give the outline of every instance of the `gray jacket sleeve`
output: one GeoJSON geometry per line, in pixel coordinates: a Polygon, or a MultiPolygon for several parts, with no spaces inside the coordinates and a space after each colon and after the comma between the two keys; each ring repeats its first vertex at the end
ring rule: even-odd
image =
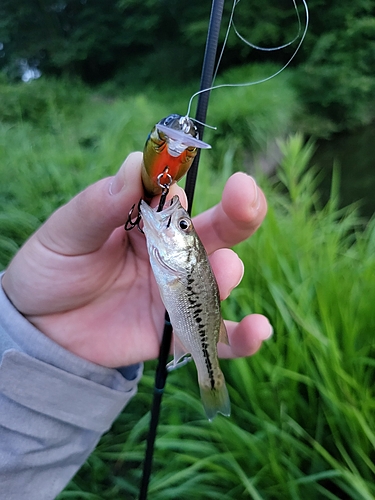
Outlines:
{"type": "Polygon", "coordinates": [[[55,498],[81,466],[96,445],[102,434],[108,430],[114,420],[136,392],[138,382],[142,373],[142,365],[129,366],[120,370],[108,369],[84,360],[67,351],[44,335],[25,319],[13,306],[0,286],[0,497],[5,500],[50,500],[55,498]]]}

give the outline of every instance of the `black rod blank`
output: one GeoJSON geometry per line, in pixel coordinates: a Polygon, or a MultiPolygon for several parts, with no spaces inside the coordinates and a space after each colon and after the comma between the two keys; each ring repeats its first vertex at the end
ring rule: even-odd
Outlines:
{"type": "MultiPolygon", "coordinates": [[[[153,455],[162,398],[168,373],[166,366],[171,344],[172,334],[172,326],[169,320],[168,314],[166,311],[164,329],[155,376],[155,382],[150,424],[140,491],[139,500],[146,500],[152,467],[153,455]]],[[[221,22],[224,3],[224,0],[213,0],[212,5],[201,77],[200,90],[208,89],[212,86],[212,82],[221,22]]],[[[185,189],[188,202],[188,210],[191,215],[191,213],[196,181],[200,156],[200,150],[199,150],[187,175],[185,189]]],[[[196,119],[200,122],[205,123],[207,113],[210,90],[208,90],[199,94],[198,99],[196,115],[196,119]]],[[[197,123],[199,138],[202,139],[204,126],[197,123]]]]}

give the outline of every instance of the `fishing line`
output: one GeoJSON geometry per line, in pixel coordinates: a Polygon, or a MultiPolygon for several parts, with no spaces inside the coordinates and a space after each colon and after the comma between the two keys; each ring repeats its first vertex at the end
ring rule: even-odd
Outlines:
{"type": "Polygon", "coordinates": [[[285,44],[275,47],[262,47],[253,44],[244,38],[238,31],[234,24],[233,18],[237,6],[241,0],[234,0],[233,3],[226,33],[220,55],[219,56],[211,86],[200,90],[193,94],[190,99],[186,116],[188,116],[190,112],[192,103],[195,97],[207,92],[221,88],[228,87],[244,87],[251,86],[267,82],[277,76],[287,68],[295,57],[299,50],[306,36],[309,23],[309,12],[307,2],[306,0],[301,0],[304,8],[305,16],[305,23],[302,34],[301,33],[302,24],[300,15],[298,11],[296,0],[292,0],[297,17],[298,23],[298,33],[293,39],[285,44]],[[259,80],[241,83],[225,83],[214,86],[213,83],[215,81],[217,74],[232,26],[236,36],[247,45],[254,49],[262,51],[274,51],[283,49],[291,45],[301,36],[300,40],[295,50],[287,62],[277,71],[273,74],[259,80]]]}
{"type": "MultiPolygon", "coordinates": [[[[301,31],[302,27],[301,18],[295,0],[292,0],[293,2],[298,22],[298,31],[296,36],[290,41],[282,45],[274,47],[264,47],[253,44],[249,41],[244,38],[239,32],[236,27],[232,19],[232,24],[234,32],[236,33],[237,37],[247,45],[257,50],[264,51],[275,51],[283,49],[291,45],[299,38],[301,31]]],[[[234,0],[236,5],[242,0],[234,0]]],[[[306,5],[305,8],[306,11],[306,5]]]]}
{"type": "MultiPolygon", "coordinates": [[[[195,120],[200,140],[202,140],[203,136],[210,92],[216,88],[248,86],[262,83],[280,74],[290,63],[298,51],[306,35],[308,24],[308,10],[306,0],[302,0],[305,10],[305,27],[300,41],[295,51],[289,60],[281,69],[271,76],[258,81],[239,84],[224,84],[213,86],[230,30],[232,25],[237,36],[251,47],[261,50],[278,50],[292,44],[297,40],[301,30],[301,22],[295,0],[293,1],[297,14],[299,25],[298,35],[290,42],[277,48],[270,49],[260,48],[251,44],[240,35],[233,22],[234,11],[240,0],[234,0],[229,23],[222,50],[215,70],[215,63],[221,22],[224,4],[224,0],[212,0],[211,12],[204,56],[200,86],[200,90],[190,98],[187,115],[188,117],[193,99],[198,96],[198,100],[195,120]]],[[[139,500],[147,500],[148,487],[151,473],[154,448],[162,398],[168,373],[167,364],[172,338],[172,325],[166,312],[164,330],[159,353],[158,364],[156,370],[154,392],[149,431],[140,490],[139,500]]],[[[200,148],[187,174],[185,188],[188,204],[188,212],[191,214],[196,181],[200,157],[200,148]]],[[[158,209],[162,209],[161,204],[158,209]]]]}

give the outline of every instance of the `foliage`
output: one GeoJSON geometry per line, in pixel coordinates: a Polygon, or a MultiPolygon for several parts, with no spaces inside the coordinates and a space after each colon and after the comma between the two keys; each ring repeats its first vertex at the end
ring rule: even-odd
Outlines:
{"type": "Polygon", "coordinates": [[[178,32],[180,26],[175,21],[174,16],[182,16],[189,9],[181,7],[184,2],[178,2],[176,6],[161,5],[158,0],[148,0],[141,2],[130,0],[111,0],[105,3],[100,0],[69,0],[62,2],[51,0],[40,2],[25,0],[4,0],[1,5],[0,40],[3,45],[1,66],[5,67],[10,75],[14,77],[19,73],[19,62],[24,59],[48,74],[67,74],[81,77],[92,83],[109,79],[113,74],[124,66],[137,63],[150,52],[155,53],[155,48],[163,46],[165,56],[171,47],[171,42],[178,32]]]}
{"type": "MultiPolygon", "coordinates": [[[[301,106],[297,95],[291,83],[292,75],[290,71],[285,71],[276,77],[260,84],[238,87],[225,87],[221,89],[213,90],[207,122],[217,127],[216,131],[206,130],[208,141],[214,145],[213,151],[210,155],[213,166],[221,163],[222,159],[230,151],[237,161],[254,163],[255,159],[260,153],[264,154],[266,163],[274,163],[274,158],[270,154],[276,138],[285,137],[294,127],[294,119],[301,111],[301,106]]],[[[228,84],[240,82],[259,82],[277,72],[278,68],[275,64],[255,64],[229,70],[218,80],[218,86],[222,83],[228,84]]]]}
{"type": "MultiPolygon", "coordinates": [[[[82,1],[78,0],[59,1],[49,0],[42,2],[23,0],[3,0],[2,5],[3,22],[1,26],[0,37],[4,45],[3,63],[13,77],[17,74],[19,59],[26,59],[33,65],[40,67],[43,72],[75,75],[81,77],[87,76],[90,80],[102,79],[110,76],[114,57],[120,58],[119,52],[130,45],[139,33],[135,30],[139,22],[135,23],[130,31],[130,39],[126,36],[130,30],[126,31],[127,24],[124,20],[123,8],[117,2],[112,0],[109,5],[99,0],[82,1]]],[[[149,7],[153,2],[149,0],[144,7],[149,7]]],[[[152,25],[152,19],[149,15],[148,26],[152,25]]]]}
{"type": "Polygon", "coordinates": [[[301,92],[302,100],[313,114],[322,116],[332,121],[331,129],[340,130],[353,127],[371,122],[374,118],[375,106],[374,94],[375,90],[375,79],[373,75],[373,69],[375,62],[375,18],[369,13],[358,13],[346,16],[338,27],[324,33],[317,39],[307,60],[300,68],[297,77],[297,85],[301,92]]]}
{"type": "Polygon", "coordinates": [[[57,115],[64,114],[71,117],[79,113],[79,111],[87,95],[87,91],[80,81],[76,80],[72,81],[63,81],[50,78],[43,78],[39,80],[26,83],[17,83],[9,84],[8,82],[0,80],[0,121],[9,124],[25,121],[38,125],[51,126],[57,122],[57,115]]]}
{"type": "MultiPolygon", "coordinates": [[[[235,320],[251,312],[265,313],[274,325],[275,335],[253,358],[222,362],[229,389],[233,410],[231,418],[217,417],[212,424],[206,422],[199,397],[194,366],[188,366],[170,375],[163,404],[149,498],[153,500],[174,498],[215,499],[290,499],[369,500],[375,497],[374,372],[375,219],[365,225],[358,217],[354,207],[339,210],[338,181],[334,173],[330,202],[322,207],[318,187],[320,177],[316,169],[307,169],[314,147],[297,135],[280,143],[282,158],[276,177],[265,180],[259,171],[257,178],[267,195],[269,211],[265,222],[255,235],[236,249],[245,264],[245,275],[241,284],[223,304],[224,317],[235,320]]],[[[89,183],[114,173],[128,152],[141,148],[148,131],[156,121],[170,112],[170,94],[151,93],[147,96],[140,94],[113,101],[92,92],[83,98],[76,113],[70,114],[55,104],[40,115],[42,119],[0,122],[0,265],[4,266],[22,241],[56,208],[89,183]]],[[[96,450],[58,499],[115,500],[137,498],[151,404],[154,363],[147,363],[138,393],[99,444],[96,450]]],[[[200,212],[218,201],[222,187],[230,172],[244,168],[235,158],[229,142],[226,155],[223,150],[215,169],[211,168],[210,152],[203,154],[195,199],[195,211],[200,212]]],[[[266,90],[259,88],[249,101],[259,100],[259,110],[254,119],[262,130],[260,103],[264,101],[265,115],[281,117],[271,94],[267,101],[266,90]]],[[[220,109],[213,96],[210,122],[220,121],[220,109]]],[[[177,109],[186,103],[187,90],[173,96],[177,109]]],[[[243,101],[235,98],[230,106],[243,107],[243,101]]],[[[235,134],[249,133],[240,126],[235,134]]],[[[221,149],[224,137],[216,142],[221,149]]]]}
{"type": "MultiPolygon", "coordinates": [[[[148,0],[141,2],[134,0],[67,0],[63,1],[49,0],[2,0],[0,8],[0,69],[13,79],[21,76],[24,67],[38,68],[45,74],[78,77],[91,84],[116,80],[118,92],[152,83],[157,86],[186,84],[197,79],[200,72],[210,11],[210,2],[178,0],[148,0]]],[[[333,0],[327,3],[320,0],[309,0],[310,23],[307,37],[292,64],[297,68],[295,81],[306,107],[306,113],[300,121],[300,126],[309,134],[322,135],[368,123],[373,120],[375,114],[373,69],[374,65],[375,0],[333,0]]],[[[241,35],[252,44],[266,48],[282,46],[301,35],[293,2],[286,0],[275,2],[260,0],[243,1],[238,3],[234,17],[235,25],[241,35]]],[[[280,68],[288,61],[297,46],[298,40],[281,50],[271,51],[256,51],[236,36],[232,29],[221,63],[221,71],[252,62],[274,62],[280,68]]],[[[232,3],[228,0],[225,4],[220,39],[223,43],[232,3]]],[[[297,1],[302,25],[305,19],[303,4],[297,1]]]]}
{"type": "MultiPolygon", "coordinates": [[[[198,73],[203,54],[210,11],[210,2],[187,2],[183,0],[149,0],[142,2],[134,0],[111,0],[105,3],[98,0],[67,0],[63,2],[48,0],[41,2],[25,0],[3,0],[1,7],[0,40],[4,45],[1,65],[13,73],[20,58],[39,66],[44,73],[70,73],[93,81],[106,80],[119,70],[139,63],[141,73],[158,78],[160,74],[159,63],[170,62],[170,69],[181,75],[184,68],[186,80],[187,70],[193,70],[198,73]]],[[[280,45],[294,38],[298,27],[297,19],[292,2],[284,0],[275,7],[272,2],[254,0],[250,2],[241,2],[236,9],[235,22],[242,35],[253,43],[260,45],[280,45]]],[[[228,51],[225,55],[224,67],[248,61],[249,49],[237,38],[231,35],[228,45],[228,51]]],[[[223,41],[233,2],[225,2],[221,37],[223,41]]],[[[260,52],[262,62],[264,54],[260,52]]]]}

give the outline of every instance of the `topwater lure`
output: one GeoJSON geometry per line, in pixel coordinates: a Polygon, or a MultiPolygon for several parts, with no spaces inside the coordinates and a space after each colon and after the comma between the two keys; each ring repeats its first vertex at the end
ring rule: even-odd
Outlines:
{"type": "Polygon", "coordinates": [[[151,265],[164,304],[169,314],[174,334],[174,359],[168,366],[169,371],[186,363],[185,356],[190,353],[196,365],[202,402],[208,419],[212,420],[218,412],[226,416],[230,416],[230,402],[223,374],[219,366],[217,351],[218,341],[229,344],[226,329],[220,311],[220,300],[218,286],[203,245],[195,230],[189,215],[180,203],[178,196],[174,196],[167,208],[159,212],[151,208],[146,202],[142,201],[140,207],[151,265]]]}

